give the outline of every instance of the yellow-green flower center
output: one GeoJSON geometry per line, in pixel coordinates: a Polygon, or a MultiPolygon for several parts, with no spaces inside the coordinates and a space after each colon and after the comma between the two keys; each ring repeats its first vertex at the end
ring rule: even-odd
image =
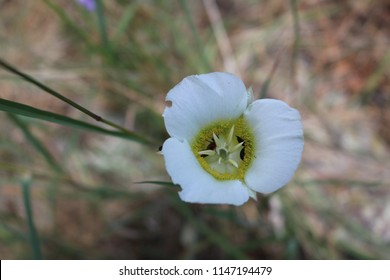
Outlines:
{"type": "Polygon", "coordinates": [[[203,169],[219,180],[244,180],[245,174],[254,158],[255,144],[253,131],[242,116],[235,120],[224,120],[213,123],[202,129],[192,141],[191,146],[193,152],[203,169]]]}

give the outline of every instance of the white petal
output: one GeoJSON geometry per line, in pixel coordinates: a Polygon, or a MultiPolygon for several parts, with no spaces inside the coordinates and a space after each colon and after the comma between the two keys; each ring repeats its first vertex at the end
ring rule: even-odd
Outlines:
{"type": "Polygon", "coordinates": [[[245,177],[245,180],[249,187],[256,191],[263,193],[269,193],[275,191],[285,185],[292,177],[300,161],[303,148],[303,129],[299,112],[292,108],[282,101],[270,99],[262,99],[254,102],[249,106],[244,115],[247,120],[254,129],[256,144],[255,158],[245,177]]]}
{"type": "Polygon", "coordinates": [[[187,202],[202,203],[226,204],[241,205],[249,199],[249,190],[243,183],[238,180],[223,181],[217,180],[205,171],[201,166],[193,154],[187,140],[180,141],[174,138],[169,138],[164,143],[162,150],[163,155],[165,160],[166,168],[173,182],[173,183],[181,185],[182,191],[178,194],[182,200],[187,202]]]}
{"type": "Polygon", "coordinates": [[[234,119],[242,115],[246,108],[248,96],[244,85],[242,81],[232,74],[216,72],[212,73],[185,77],[181,82],[168,92],[166,100],[172,103],[171,106],[166,107],[163,114],[165,125],[169,134],[173,137],[180,139],[186,139],[190,141],[199,131],[203,127],[217,120],[230,119],[234,119]]]}

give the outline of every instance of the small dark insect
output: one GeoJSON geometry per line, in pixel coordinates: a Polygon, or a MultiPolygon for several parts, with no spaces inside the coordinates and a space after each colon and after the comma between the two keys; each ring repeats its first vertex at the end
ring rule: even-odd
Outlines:
{"type": "Polygon", "coordinates": [[[238,142],[240,143],[242,142],[243,144],[242,145],[243,147],[240,152],[240,156],[241,160],[244,160],[245,154],[245,143],[243,139],[241,137],[237,136],[236,137],[238,142]]]}
{"type": "MultiPolygon", "coordinates": [[[[209,150],[215,150],[216,146],[216,144],[213,138],[210,143],[209,141],[209,143],[206,149],[209,150]]],[[[201,155],[201,157],[204,157],[202,158],[209,156],[207,155],[201,155]]]]}
{"type": "Polygon", "coordinates": [[[159,146],[158,151],[161,152],[162,150],[162,146],[159,146]]]}

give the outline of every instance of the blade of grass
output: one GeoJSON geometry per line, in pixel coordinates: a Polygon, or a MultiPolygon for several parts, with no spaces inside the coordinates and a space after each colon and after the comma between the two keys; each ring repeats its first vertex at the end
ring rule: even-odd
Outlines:
{"type": "Polygon", "coordinates": [[[153,184],[165,186],[177,187],[179,186],[171,182],[159,181],[140,181],[138,182],[133,182],[136,184],[153,184]]]}
{"type": "Polygon", "coordinates": [[[205,223],[194,215],[188,206],[177,199],[178,198],[171,197],[172,202],[173,206],[177,208],[180,213],[181,214],[199,230],[199,232],[203,233],[209,241],[217,245],[228,254],[233,258],[238,259],[248,259],[248,256],[235,246],[231,244],[231,242],[218,232],[212,229],[205,223]]]}
{"type": "MultiPolygon", "coordinates": [[[[99,122],[105,123],[105,124],[115,128],[132,137],[135,137],[135,132],[130,131],[125,128],[114,123],[99,116],[82,106],[76,103],[54,90],[50,88],[26,74],[18,70],[17,69],[1,59],[0,60],[0,65],[8,71],[17,75],[48,93],[53,96],[61,100],[82,112],[95,120],[99,122]]],[[[145,144],[146,139],[140,136],[137,136],[138,140],[144,139],[140,142],[145,144]]]]}
{"type": "Polygon", "coordinates": [[[231,43],[224,26],[222,19],[222,17],[217,4],[215,0],[203,0],[203,4],[209,19],[220,53],[222,57],[223,62],[225,71],[236,74],[236,75],[240,76],[240,69],[235,58],[233,50],[231,43]]]}
{"type": "Polygon", "coordinates": [[[113,61],[113,55],[110,43],[107,32],[105,15],[104,14],[104,8],[102,0],[97,0],[95,1],[96,5],[96,11],[98,22],[99,33],[101,38],[101,45],[103,52],[103,53],[107,59],[111,62],[113,61]]]}
{"type": "Polygon", "coordinates": [[[300,46],[300,28],[299,24],[298,7],[297,0],[290,0],[291,11],[292,13],[293,18],[294,38],[292,54],[291,63],[291,77],[293,78],[294,82],[295,83],[296,83],[295,78],[296,80],[296,70],[297,58],[300,46]]]}
{"type": "Polygon", "coordinates": [[[102,121],[102,118],[85,108],[76,103],[64,96],[54,90],[50,88],[26,74],[18,70],[17,69],[1,59],[0,60],[0,65],[8,71],[17,75],[38,87],[44,91],[57,98],[61,100],[79,110],[97,121],[102,121]]]}
{"type": "Polygon", "coordinates": [[[31,244],[32,248],[35,259],[41,260],[43,257],[41,250],[41,246],[40,241],[34,222],[32,209],[31,204],[31,198],[30,194],[31,180],[30,178],[26,179],[23,179],[21,183],[22,188],[23,200],[24,205],[28,224],[30,239],[29,237],[31,244]]]}
{"type": "Polygon", "coordinates": [[[205,71],[210,71],[211,67],[208,61],[203,46],[202,48],[202,43],[200,37],[193,20],[191,16],[187,1],[188,0],[181,0],[179,1],[185,13],[185,17],[191,29],[193,38],[194,38],[196,46],[198,50],[200,57],[202,63],[205,71]]]}
{"type": "Polygon", "coordinates": [[[83,40],[87,47],[90,51],[95,51],[96,47],[92,44],[88,38],[88,35],[82,30],[84,29],[79,28],[72,19],[68,17],[68,16],[64,11],[64,9],[56,4],[49,0],[43,0],[46,5],[55,12],[64,23],[67,26],[73,31],[75,32],[75,34],[83,40]]]}
{"type": "Polygon", "coordinates": [[[9,215],[2,213],[0,215],[0,229],[1,237],[3,244],[11,245],[13,243],[19,243],[20,241],[27,242],[29,241],[29,236],[25,232],[15,228],[9,223],[9,215]]]}
{"type": "Polygon", "coordinates": [[[8,116],[15,125],[21,130],[25,137],[27,141],[31,143],[31,144],[39,154],[43,155],[42,156],[46,161],[49,167],[54,169],[57,173],[62,171],[62,167],[58,164],[54,158],[41,142],[32,134],[29,128],[20,118],[13,114],[8,114],[8,116]]]}
{"type": "Polygon", "coordinates": [[[259,97],[261,99],[266,97],[267,99],[269,86],[271,82],[275,72],[279,64],[281,52],[277,55],[275,60],[269,73],[267,78],[263,84],[260,90],[259,97]]]}
{"type": "Polygon", "coordinates": [[[330,178],[326,178],[328,179],[317,179],[301,180],[297,180],[295,181],[297,185],[304,187],[324,187],[328,186],[332,187],[337,186],[347,186],[352,188],[359,187],[365,188],[370,187],[374,187],[378,188],[382,187],[387,188],[386,182],[376,181],[365,181],[346,179],[330,178]]]}
{"type": "Polygon", "coordinates": [[[114,34],[111,41],[112,43],[117,44],[120,39],[121,39],[122,35],[126,33],[127,28],[134,18],[134,16],[137,10],[138,2],[133,2],[135,3],[129,3],[129,5],[125,10],[114,32],[114,34]]]}
{"type": "Polygon", "coordinates": [[[372,72],[372,73],[368,78],[363,89],[361,91],[359,95],[357,95],[358,101],[362,104],[367,104],[370,100],[375,92],[375,90],[386,76],[386,71],[388,71],[390,62],[390,49],[389,47],[384,55],[379,64],[376,70],[372,72]]]}
{"type": "Polygon", "coordinates": [[[110,130],[97,126],[78,120],[70,118],[65,116],[42,110],[34,108],[30,106],[0,98],[0,111],[3,111],[16,114],[47,121],[58,124],[75,128],[99,133],[103,134],[122,138],[138,142],[142,144],[150,144],[151,141],[133,132],[128,131],[127,133],[120,131],[116,131],[110,130]]]}

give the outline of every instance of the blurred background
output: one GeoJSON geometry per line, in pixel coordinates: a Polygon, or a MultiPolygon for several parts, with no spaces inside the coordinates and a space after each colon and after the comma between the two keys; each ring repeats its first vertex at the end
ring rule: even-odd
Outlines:
{"type": "MultiPolygon", "coordinates": [[[[0,259],[334,259],[390,259],[390,66],[390,2],[385,0],[272,0],[136,1],[0,0],[0,58],[97,114],[152,140],[151,147],[116,137],[11,114],[0,111],[0,259]],[[240,76],[248,87],[252,87],[257,98],[279,98],[301,111],[305,134],[305,145],[302,162],[291,182],[278,192],[240,206],[186,204],[177,197],[178,186],[171,186],[158,148],[168,136],[161,116],[166,93],[187,75],[225,70],[240,76]]],[[[0,68],[0,97],[97,125],[92,119],[33,85],[0,68]]]]}

